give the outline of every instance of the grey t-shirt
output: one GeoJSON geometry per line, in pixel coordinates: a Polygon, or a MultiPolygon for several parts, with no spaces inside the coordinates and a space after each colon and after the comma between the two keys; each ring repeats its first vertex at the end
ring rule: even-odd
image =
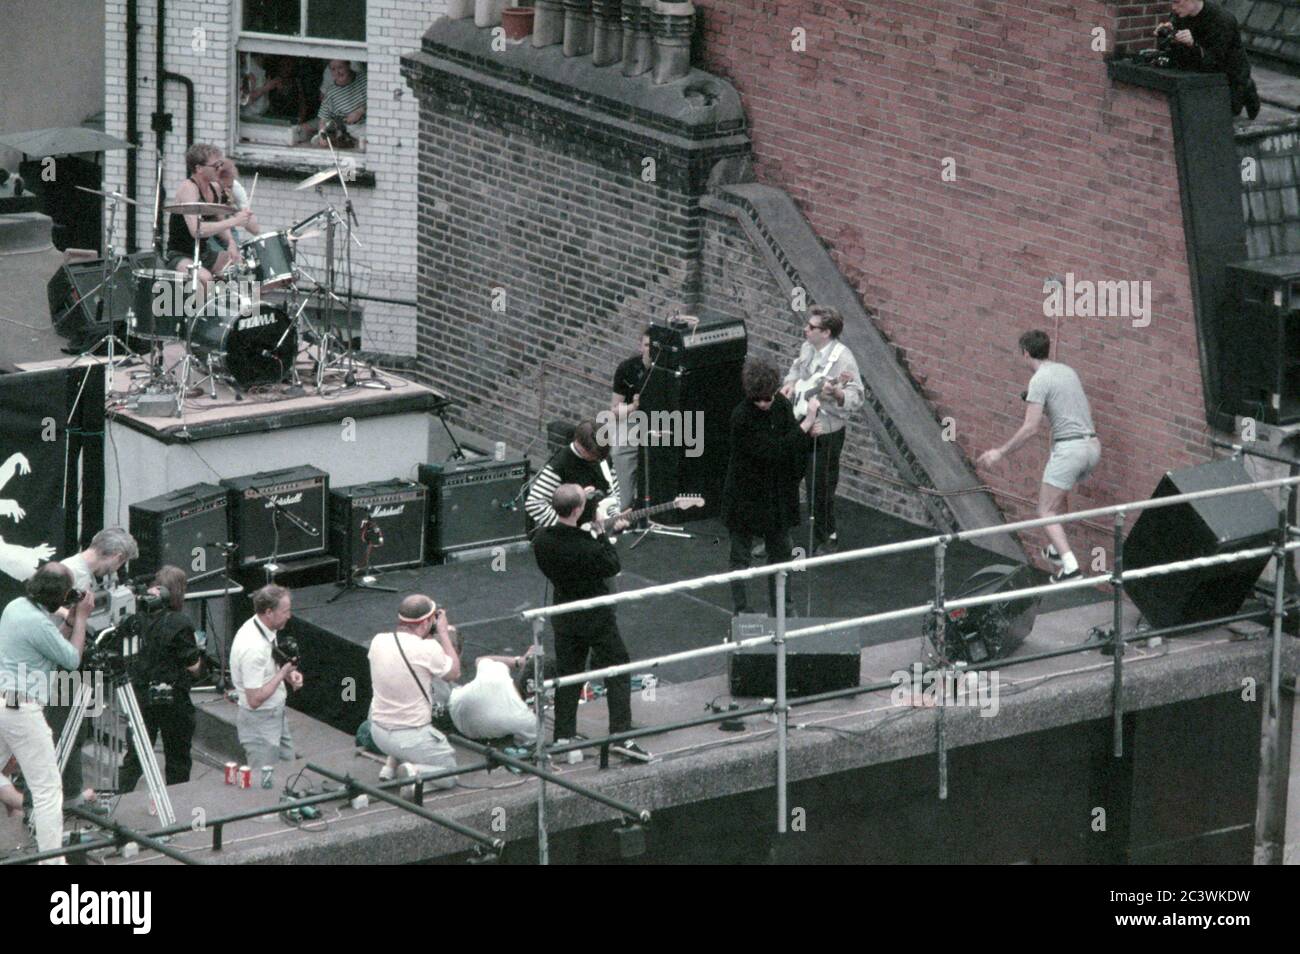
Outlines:
{"type": "Polygon", "coordinates": [[[1044,361],[1030,379],[1026,399],[1028,403],[1042,404],[1051,425],[1051,437],[1054,442],[1067,438],[1075,438],[1094,435],[1094,430],[1089,404],[1078,376],[1069,366],[1054,361],[1044,361]]]}

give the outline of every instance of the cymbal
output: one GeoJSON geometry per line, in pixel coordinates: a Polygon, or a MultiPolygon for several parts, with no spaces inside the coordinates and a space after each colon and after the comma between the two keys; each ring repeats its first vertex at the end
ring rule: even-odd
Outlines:
{"type": "Polygon", "coordinates": [[[304,180],[295,187],[295,190],[303,190],[308,189],[327,181],[338,174],[337,168],[330,168],[316,173],[304,180]]]}
{"type": "Polygon", "coordinates": [[[180,203],[164,206],[162,212],[184,215],[211,215],[215,214],[228,215],[233,215],[237,211],[231,206],[219,203],[193,202],[189,203],[180,203]]]}
{"type": "Polygon", "coordinates": [[[120,193],[114,192],[96,190],[77,185],[75,188],[81,191],[100,196],[113,201],[120,201],[132,205],[138,205],[137,201],[130,198],[120,193]]]}

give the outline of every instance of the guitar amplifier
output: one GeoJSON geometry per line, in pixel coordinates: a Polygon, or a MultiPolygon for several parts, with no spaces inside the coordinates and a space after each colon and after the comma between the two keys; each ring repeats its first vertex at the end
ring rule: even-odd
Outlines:
{"type": "Polygon", "coordinates": [[[328,542],[328,512],[329,478],[327,472],[306,465],[222,480],[221,485],[227,489],[231,539],[239,546],[237,566],[245,566],[267,562],[273,555],[278,559],[325,553],[328,542]],[[287,517],[286,513],[296,518],[309,529],[304,530],[287,517]]]}
{"type": "Polygon", "coordinates": [[[173,565],[184,570],[190,582],[221,574],[225,568],[225,557],[221,550],[209,545],[229,543],[227,492],[221,486],[200,483],[129,505],[129,530],[139,546],[139,556],[132,563],[132,576],[152,575],[163,565],[173,565]]]}
{"type": "Polygon", "coordinates": [[[511,504],[530,474],[530,463],[524,458],[502,461],[490,459],[450,462],[444,465],[420,465],[419,479],[429,490],[429,530],[426,543],[429,562],[440,561],[453,552],[525,540],[525,513],[522,502],[512,508],[511,504]]]}
{"type": "Polygon", "coordinates": [[[370,551],[369,568],[373,570],[418,566],[424,559],[426,523],[426,488],[421,484],[400,480],[333,489],[330,493],[330,549],[347,572],[365,562],[368,541],[377,545],[370,551]],[[378,536],[368,529],[363,540],[362,524],[367,521],[380,531],[378,536]]]}
{"type": "MultiPolygon", "coordinates": [[[[860,684],[860,647],[862,643],[861,626],[848,629],[798,638],[786,643],[787,696],[798,697],[854,687],[860,684]]],[[[740,650],[731,656],[729,662],[729,691],[732,696],[770,698],[776,694],[776,649],[771,643],[740,650]]],[[[759,614],[742,614],[732,620],[732,639],[738,641],[760,636],[773,636],[776,630],[776,618],[759,614]]],[[[796,621],[798,627],[820,625],[836,621],[831,618],[801,618],[796,621]]]]}
{"type": "Polygon", "coordinates": [[[689,324],[678,321],[665,326],[653,325],[649,330],[653,356],[657,366],[672,371],[688,371],[703,367],[744,361],[747,351],[747,331],[743,321],[715,316],[702,316],[701,321],[692,328],[689,324]]]}

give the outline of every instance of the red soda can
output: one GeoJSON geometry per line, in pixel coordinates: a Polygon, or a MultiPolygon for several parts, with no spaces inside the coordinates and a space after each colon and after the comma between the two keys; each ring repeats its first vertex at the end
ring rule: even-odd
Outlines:
{"type": "Polygon", "coordinates": [[[251,770],[249,766],[245,765],[241,765],[238,769],[238,788],[245,789],[251,788],[251,770]]]}
{"type": "Polygon", "coordinates": [[[224,780],[226,785],[235,785],[237,781],[238,763],[231,761],[224,764],[224,780]]]}

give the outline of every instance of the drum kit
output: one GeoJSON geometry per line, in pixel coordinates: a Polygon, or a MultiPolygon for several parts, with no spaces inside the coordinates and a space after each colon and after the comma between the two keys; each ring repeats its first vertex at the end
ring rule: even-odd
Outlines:
{"type": "MultiPolygon", "coordinates": [[[[287,230],[248,234],[238,245],[240,255],[205,287],[199,275],[200,240],[196,235],[191,265],[183,272],[159,266],[131,269],[133,299],[126,315],[127,335],[149,349],[148,369],[131,375],[146,380],[132,391],[175,397],[174,416],[182,416],[186,400],[201,394],[206,383],[209,398],[217,399],[216,382],[226,383],[239,401],[253,387],[285,385],[284,396],[300,396],[311,386],[319,395],[354,386],[390,387],[372,373],[369,379],[358,383],[353,352],[351,243],[362,245],[353,228],[357,221],[336,154],[335,166],[304,179],[296,189],[315,189],[324,201],[323,185],[337,177],[345,197],[342,211],[328,201],[317,211],[287,230]],[[324,236],[326,248],[319,276],[297,255],[297,245],[324,236]],[[165,369],[164,347],[181,344],[180,359],[165,369]],[[306,355],[312,370],[307,384],[299,377],[299,358],[306,355]],[[342,270],[336,268],[336,233],[341,231],[343,241],[342,270]],[[308,305],[319,298],[320,328],[308,316],[308,305]],[[333,313],[336,304],[345,314],[343,333],[336,331],[333,313]],[[262,299],[265,291],[275,291],[274,301],[262,299]]],[[[161,205],[161,158],[154,208],[154,236],[157,262],[164,262],[160,225],[163,214],[219,219],[235,215],[238,209],[223,203],[195,202],[161,205]]],[[[109,206],[108,237],[102,284],[111,299],[116,272],[129,262],[115,251],[114,232],[117,206],[137,204],[120,193],[83,189],[101,196],[109,206]]],[[[96,352],[106,340],[110,366],[137,355],[112,333],[91,348],[96,352]]]]}

